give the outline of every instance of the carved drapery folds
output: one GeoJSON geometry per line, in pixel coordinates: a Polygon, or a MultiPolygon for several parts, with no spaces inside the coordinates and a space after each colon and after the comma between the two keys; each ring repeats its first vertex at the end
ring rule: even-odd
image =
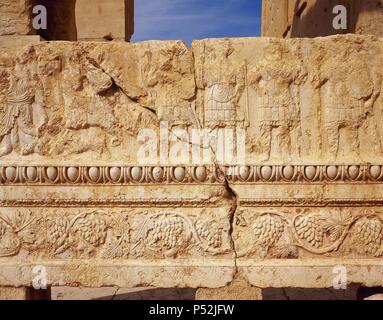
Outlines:
{"type": "Polygon", "coordinates": [[[27,269],[16,279],[6,273],[17,269],[20,262],[26,269],[37,263],[48,267],[51,284],[65,284],[137,286],[217,287],[226,285],[241,271],[254,286],[279,286],[328,287],[329,266],[345,262],[351,269],[363,265],[371,269],[349,273],[349,281],[381,286],[381,264],[383,235],[382,146],[382,98],[383,42],[378,38],[348,35],[316,39],[220,39],[195,41],[189,50],[181,41],[134,43],[42,43],[35,46],[3,50],[0,55],[0,262],[3,285],[24,285],[29,281],[27,269]],[[284,277],[280,270],[311,266],[304,278],[284,277]],[[231,158],[221,159],[222,147],[225,154],[243,149],[246,159],[231,158]],[[191,139],[210,134],[214,137],[209,142],[191,139]],[[210,157],[197,162],[195,156],[211,152],[210,157]],[[166,277],[168,271],[174,272],[178,277],[166,277]],[[282,276],[269,277],[270,270],[282,276]]]}
{"type": "Polygon", "coordinates": [[[12,160],[19,154],[26,156],[36,153],[47,158],[65,156],[69,159],[102,158],[109,161],[119,161],[121,156],[130,163],[137,162],[137,156],[128,146],[138,148],[137,135],[142,128],[158,130],[160,121],[167,121],[170,128],[191,130],[195,128],[246,128],[246,157],[248,163],[271,162],[278,164],[295,164],[316,161],[324,164],[378,162],[383,158],[381,122],[381,41],[375,38],[347,37],[331,37],[318,40],[230,39],[195,41],[190,51],[180,42],[166,43],[118,44],[43,44],[26,49],[15,57],[6,51],[2,55],[2,72],[5,78],[2,83],[1,136],[2,158],[12,160]]]}

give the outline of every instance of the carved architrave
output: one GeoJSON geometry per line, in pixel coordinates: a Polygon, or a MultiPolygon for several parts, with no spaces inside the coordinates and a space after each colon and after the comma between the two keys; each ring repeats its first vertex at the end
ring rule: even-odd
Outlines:
{"type": "Polygon", "coordinates": [[[49,285],[191,287],[221,287],[230,283],[239,272],[255,287],[331,287],[334,266],[347,266],[348,282],[374,286],[383,286],[383,167],[382,94],[383,47],[381,39],[348,35],[316,39],[211,39],[195,41],[190,49],[182,41],[131,43],[46,43],[17,49],[6,49],[0,53],[0,262],[0,286],[28,286],[32,282],[34,266],[43,266],[47,272],[49,285]],[[214,137],[207,141],[202,141],[209,133],[214,137]]]}

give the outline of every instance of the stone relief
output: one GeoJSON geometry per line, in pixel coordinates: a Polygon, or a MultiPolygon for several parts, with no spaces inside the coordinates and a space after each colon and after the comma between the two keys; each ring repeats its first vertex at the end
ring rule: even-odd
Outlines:
{"type": "MultiPolygon", "coordinates": [[[[227,39],[194,41],[193,46],[197,84],[200,93],[197,99],[197,110],[204,110],[205,117],[224,117],[225,113],[231,114],[231,118],[245,121],[236,123],[237,127],[242,126],[246,127],[246,157],[248,163],[268,162],[274,164],[299,163],[317,161],[327,163],[346,162],[351,154],[354,164],[372,160],[381,161],[383,154],[381,146],[381,131],[379,127],[382,106],[381,95],[382,80],[381,71],[382,65],[380,40],[372,41],[369,46],[363,39],[350,41],[337,37],[329,37],[320,41],[297,39],[282,41],[275,39],[227,39]],[[225,84],[217,78],[222,73],[227,74],[225,84]],[[208,110],[219,110],[222,112],[212,112],[208,110]]],[[[220,121],[222,126],[234,125],[220,121]]]]}
{"type": "MultiPolygon", "coordinates": [[[[137,155],[130,150],[137,150],[140,144],[136,141],[140,129],[158,130],[160,119],[175,120],[179,115],[183,115],[183,120],[190,124],[190,96],[189,87],[182,93],[183,79],[168,80],[181,86],[172,94],[168,94],[166,90],[162,90],[163,86],[172,86],[167,82],[163,83],[161,76],[165,77],[167,70],[161,70],[161,65],[152,70],[135,66],[137,73],[132,73],[130,64],[121,66],[131,75],[127,83],[121,84],[120,75],[116,76],[113,69],[120,63],[113,58],[105,63],[105,52],[99,52],[100,48],[85,43],[79,45],[72,43],[58,45],[53,49],[48,43],[24,49],[20,56],[25,56],[28,67],[29,78],[25,78],[25,82],[36,91],[36,98],[30,94],[27,100],[39,99],[39,105],[43,104],[46,115],[43,125],[36,119],[31,120],[37,129],[41,127],[37,139],[41,147],[38,154],[46,159],[50,157],[80,161],[91,158],[95,160],[104,159],[119,161],[121,153],[125,154],[125,159],[131,162],[137,161],[137,155]],[[163,92],[172,97],[171,102],[168,98],[166,103],[172,111],[164,112],[168,115],[175,111],[171,118],[162,117],[157,108],[161,101],[163,92]],[[30,79],[35,78],[41,82],[41,89],[30,79]],[[37,61],[37,66],[32,68],[33,61],[37,61]],[[146,72],[150,74],[140,74],[146,72]]],[[[162,63],[173,63],[172,56],[191,54],[176,42],[165,49],[178,51],[171,54],[157,47],[141,49],[151,54],[154,62],[162,56],[167,58],[162,63]]],[[[2,155],[11,160],[15,157],[10,141],[8,118],[12,116],[8,111],[13,104],[7,94],[2,99],[9,105],[3,122],[5,127],[2,131],[4,150],[2,155]]],[[[16,60],[10,64],[2,63],[5,68],[1,71],[11,79],[16,77],[18,69],[27,72],[20,59],[4,56],[4,60],[16,60]]],[[[130,46],[130,53],[123,49],[124,45],[117,45],[114,51],[125,51],[122,55],[130,54],[141,60],[141,51],[130,46]]],[[[186,69],[181,65],[181,72],[191,72],[186,64],[186,69]]],[[[31,155],[35,152],[24,150],[25,156],[31,155]]],[[[40,115],[41,111],[35,107],[35,113],[40,115]]],[[[173,71],[176,76],[176,70],[169,70],[169,76],[173,71]]],[[[180,67],[175,62],[174,69],[180,67]]],[[[35,156],[24,159],[37,159],[35,156]]],[[[126,57],[130,63],[130,57],[126,57]]]]}
{"type": "Polygon", "coordinates": [[[21,249],[23,245],[28,245],[33,244],[35,240],[35,236],[38,231],[36,223],[37,221],[35,217],[33,217],[30,211],[25,211],[23,212],[19,211],[14,214],[9,216],[2,214],[0,217],[0,233],[1,237],[0,244],[0,257],[4,257],[13,256],[17,255],[21,249]]]}
{"type": "MultiPolygon", "coordinates": [[[[277,265],[292,261],[297,265],[318,259],[326,262],[341,258],[351,264],[362,261],[368,264],[378,264],[382,256],[383,224],[381,205],[383,197],[380,184],[383,180],[382,119],[382,41],[368,37],[346,36],[320,39],[223,39],[195,41],[190,50],[180,41],[127,44],[113,43],[43,43],[31,47],[0,53],[0,186],[0,258],[6,263],[22,260],[82,264],[89,258],[102,268],[109,263],[119,267],[141,262],[138,268],[148,270],[159,261],[164,265],[185,264],[186,272],[181,268],[183,282],[194,263],[194,272],[205,272],[205,261],[222,270],[221,261],[231,273],[222,282],[234,275],[241,261],[253,266],[266,260],[277,265]],[[142,143],[136,138],[141,129],[149,129],[159,134],[161,121],[167,122],[165,129],[201,130],[244,129],[245,135],[246,162],[235,164],[218,163],[215,158],[209,163],[140,163],[136,153],[142,143]]],[[[141,284],[159,283],[151,273],[148,282],[141,271],[141,284]]],[[[214,145],[196,144],[203,151],[210,149],[217,155],[214,145]]],[[[193,143],[179,135],[172,143],[183,140],[190,148],[193,143]]],[[[238,137],[227,137],[234,143],[238,137]]]]}
{"type": "Polygon", "coordinates": [[[134,184],[138,185],[151,184],[222,184],[225,180],[224,172],[231,174],[225,178],[232,183],[248,184],[291,183],[297,183],[312,184],[320,182],[331,183],[345,182],[351,184],[362,184],[368,182],[383,182],[383,167],[378,165],[369,165],[357,166],[353,165],[333,166],[266,166],[247,166],[237,167],[223,166],[219,168],[212,166],[171,166],[163,167],[159,166],[109,167],[104,166],[100,167],[76,167],[72,166],[64,167],[43,167],[39,166],[19,167],[10,166],[6,167],[0,167],[0,183],[7,185],[39,184],[44,185],[99,185],[134,184]]]}
{"type": "MultiPolygon", "coordinates": [[[[204,221],[198,220],[194,222],[189,218],[183,214],[163,213],[149,215],[144,221],[140,218],[139,226],[136,231],[134,241],[133,250],[137,256],[148,255],[163,257],[176,257],[180,252],[190,250],[190,246],[195,246],[204,253],[215,255],[229,253],[231,249],[230,244],[227,240],[223,244],[223,228],[219,225],[217,221],[208,220],[204,221]]],[[[228,230],[225,231],[227,237],[228,230]]]]}
{"type": "Polygon", "coordinates": [[[187,257],[191,255],[224,255],[231,252],[231,244],[229,240],[229,227],[225,222],[192,217],[186,214],[172,213],[168,211],[154,213],[144,212],[135,212],[134,218],[129,217],[133,213],[122,210],[113,212],[101,210],[83,210],[79,213],[69,214],[63,210],[56,210],[55,214],[45,216],[32,210],[19,209],[10,213],[2,209],[0,215],[0,257],[18,256],[22,251],[33,256],[37,254],[42,254],[48,258],[58,257],[67,258],[76,258],[97,257],[103,259],[112,259],[135,258],[145,259],[187,257]]]}
{"type": "Polygon", "coordinates": [[[363,150],[361,150],[361,129],[368,128],[369,136],[371,140],[374,151],[378,154],[382,154],[381,139],[378,134],[375,113],[378,111],[374,107],[380,94],[382,82],[381,76],[375,66],[371,67],[368,61],[370,57],[359,48],[350,47],[345,50],[340,50],[337,52],[332,51],[324,53],[323,47],[321,51],[319,74],[315,75],[313,82],[314,87],[320,90],[322,105],[322,115],[323,127],[325,132],[324,136],[332,160],[335,161],[341,152],[347,152],[360,159],[363,150]],[[354,57],[358,63],[350,60],[350,56],[354,57]],[[348,146],[348,150],[345,150],[345,146],[348,146]],[[342,61],[341,65],[338,61],[342,61]]]}
{"type": "Polygon", "coordinates": [[[324,257],[363,258],[375,258],[383,256],[383,222],[381,212],[367,209],[322,209],[301,208],[294,210],[290,209],[273,209],[269,211],[251,210],[245,209],[240,211],[236,217],[235,242],[238,246],[239,257],[252,257],[260,259],[272,258],[297,259],[319,256],[324,257]],[[247,238],[249,243],[245,244],[247,238]]]}
{"type": "MultiPolygon", "coordinates": [[[[0,219],[0,257],[8,257],[26,253],[32,256],[39,254],[48,257],[76,258],[97,257],[103,259],[120,259],[124,258],[151,259],[226,255],[232,252],[228,223],[217,220],[164,211],[155,213],[145,212],[136,212],[133,219],[129,217],[129,213],[123,210],[115,212],[100,210],[89,210],[74,214],[68,214],[61,210],[43,219],[42,215],[29,210],[20,209],[11,214],[2,209],[0,219]]],[[[310,208],[296,209],[240,209],[236,215],[233,236],[238,258],[249,257],[259,259],[308,259],[317,256],[325,257],[362,258],[377,258],[383,256],[383,226],[382,213],[378,210],[351,208],[314,209],[310,208]]]]}
{"type": "Polygon", "coordinates": [[[283,155],[287,160],[291,161],[292,149],[291,137],[292,131],[300,129],[300,103],[298,87],[305,79],[306,74],[296,62],[295,66],[287,48],[285,48],[278,42],[271,42],[265,49],[265,59],[257,63],[249,72],[249,84],[253,90],[255,90],[257,99],[251,103],[250,107],[255,109],[258,133],[260,138],[258,140],[261,151],[261,161],[265,161],[269,160],[273,146],[274,138],[279,149],[278,153],[283,155]],[[294,84],[297,88],[292,88],[294,84]]]}
{"type": "Polygon", "coordinates": [[[43,44],[26,48],[14,57],[4,52],[1,58],[2,74],[8,78],[2,84],[0,95],[2,102],[1,157],[11,161],[19,154],[24,160],[37,159],[36,153],[49,163],[49,158],[59,156],[63,161],[102,160],[117,161],[122,158],[132,163],[138,162],[136,151],[142,144],[136,137],[142,128],[159,132],[161,121],[169,122],[169,127],[206,129],[225,128],[244,128],[246,132],[246,158],[248,163],[269,162],[273,164],[298,163],[317,161],[334,164],[352,155],[353,163],[362,164],[366,161],[380,161],[383,157],[382,141],[383,133],[380,127],[382,103],[381,96],[382,78],[380,74],[382,53],[379,41],[372,41],[368,52],[366,41],[343,42],[331,36],[318,43],[310,40],[242,39],[226,39],[195,41],[191,50],[180,42],[129,44],[112,44],[107,51],[104,44],[43,44]]]}
{"type": "Polygon", "coordinates": [[[237,116],[236,110],[237,108],[234,102],[235,95],[231,88],[224,84],[218,83],[214,83],[209,86],[206,91],[205,101],[206,103],[205,118],[205,122],[207,125],[216,123],[219,124],[230,125],[230,123],[235,123],[237,116]]]}
{"type": "Polygon", "coordinates": [[[238,102],[244,90],[245,82],[244,65],[238,65],[233,63],[227,58],[232,54],[233,49],[229,40],[222,39],[222,50],[218,51],[209,50],[205,47],[201,49],[204,52],[199,52],[200,48],[196,48],[197,53],[202,55],[196,57],[195,67],[196,71],[197,87],[205,92],[199,97],[199,101],[203,106],[202,122],[207,128],[243,126],[245,120],[244,116],[244,112],[240,110],[238,102]],[[220,64],[220,69],[215,67],[220,64]]]}
{"type": "Polygon", "coordinates": [[[25,156],[39,151],[39,138],[41,137],[44,126],[47,122],[47,115],[45,110],[44,91],[41,81],[36,74],[32,74],[27,57],[21,56],[18,60],[9,82],[9,86],[5,103],[1,111],[0,130],[0,139],[2,146],[0,150],[0,156],[4,156],[15,150],[21,155],[25,156]]]}

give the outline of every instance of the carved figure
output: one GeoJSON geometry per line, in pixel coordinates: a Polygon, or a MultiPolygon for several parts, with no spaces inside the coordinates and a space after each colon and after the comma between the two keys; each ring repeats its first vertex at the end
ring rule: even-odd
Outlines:
{"type": "Polygon", "coordinates": [[[15,73],[11,79],[6,101],[6,105],[0,116],[0,141],[4,144],[0,151],[0,157],[9,154],[19,146],[21,149],[21,155],[28,155],[37,151],[37,139],[41,134],[43,128],[47,121],[47,115],[44,108],[44,94],[42,85],[38,78],[32,76],[30,71],[23,65],[23,61],[21,58],[15,68],[15,73]]]}
{"type": "MultiPolygon", "coordinates": [[[[365,62],[366,57],[358,59],[359,63],[347,63],[348,57],[348,51],[339,53],[338,57],[331,59],[328,63],[324,63],[322,68],[320,77],[317,86],[322,86],[323,94],[323,106],[324,110],[323,119],[329,150],[332,156],[335,160],[338,155],[340,146],[340,129],[347,128],[350,133],[349,137],[347,141],[353,151],[360,155],[360,145],[359,128],[364,124],[368,117],[372,117],[374,104],[380,92],[380,88],[376,83],[377,79],[371,72],[369,67],[365,62]]],[[[376,148],[380,149],[380,142],[377,137],[376,126],[370,131],[376,148]]]]}
{"type": "Polygon", "coordinates": [[[292,59],[284,57],[289,53],[280,43],[271,42],[265,49],[266,54],[265,59],[258,63],[249,72],[249,85],[255,89],[258,98],[257,105],[257,120],[260,133],[260,140],[262,148],[262,160],[267,161],[270,157],[272,146],[273,131],[277,130],[277,138],[282,154],[287,155],[291,155],[291,138],[290,134],[292,129],[298,126],[300,113],[299,101],[298,97],[293,94],[291,88],[293,84],[300,85],[306,76],[299,67],[287,62],[292,59]]]}
{"type": "Polygon", "coordinates": [[[218,126],[222,127],[227,126],[236,126],[243,122],[239,113],[239,108],[238,101],[243,92],[245,85],[242,67],[234,64],[226,58],[232,54],[233,49],[229,43],[224,43],[222,51],[215,53],[219,56],[212,56],[211,62],[206,60],[206,69],[215,68],[218,60],[220,64],[220,68],[210,75],[209,79],[205,79],[204,112],[205,125],[209,127],[214,127],[218,126]]]}

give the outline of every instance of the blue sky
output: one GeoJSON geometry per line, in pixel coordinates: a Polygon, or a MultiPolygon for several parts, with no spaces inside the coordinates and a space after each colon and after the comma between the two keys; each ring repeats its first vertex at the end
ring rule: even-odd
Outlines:
{"type": "Polygon", "coordinates": [[[260,33],[262,0],[135,0],[135,33],[131,41],[155,40],[183,40],[190,44],[193,39],[198,39],[220,37],[260,36],[260,33]]]}

